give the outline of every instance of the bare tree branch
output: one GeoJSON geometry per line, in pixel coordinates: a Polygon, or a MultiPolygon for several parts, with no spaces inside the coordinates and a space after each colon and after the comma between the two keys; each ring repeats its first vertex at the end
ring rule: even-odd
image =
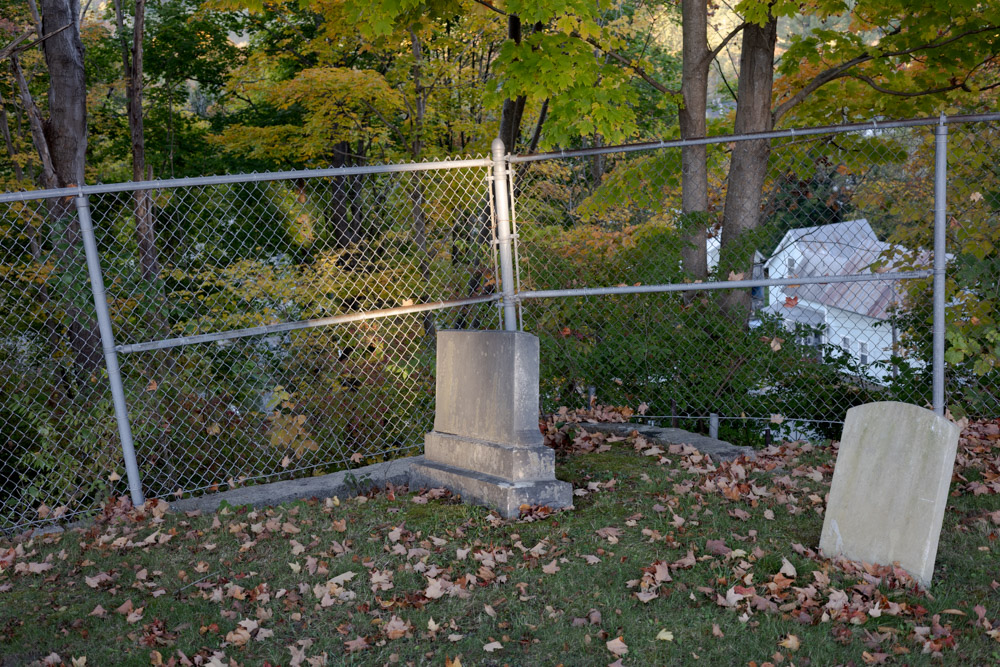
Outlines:
{"type": "Polygon", "coordinates": [[[731,41],[746,27],[747,23],[743,22],[735,27],[730,33],[725,36],[720,44],[719,44],[706,55],[706,59],[716,59],[721,52],[728,44],[731,41]]]}
{"type": "Polygon", "coordinates": [[[680,90],[676,89],[670,89],[654,78],[640,66],[635,62],[626,57],[603,46],[595,38],[582,38],[578,33],[573,33],[572,36],[582,40],[598,49],[630,70],[659,92],[669,95],[675,95],[680,94],[680,90]]]}
{"type": "Polygon", "coordinates": [[[11,72],[17,83],[22,103],[28,117],[32,135],[42,166],[42,185],[46,188],[55,188],[59,186],[50,150],[44,131],[44,124],[40,111],[34,102],[18,58],[16,54],[10,54],[11,72]]]}
{"type": "Polygon", "coordinates": [[[508,14],[502,10],[498,8],[486,0],[472,0],[481,5],[502,16],[508,17],[508,14]]]}
{"type": "MultiPolygon", "coordinates": [[[[943,47],[970,36],[1000,29],[1000,26],[991,25],[971,29],[954,35],[941,41],[933,41],[905,49],[872,54],[868,53],[827,69],[817,75],[809,83],[790,98],[776,107],[772,113],[773,121],[775,125],[787,112],[800,103],[813,92],[824,85],[834,80],[852,75],[849,70],[861,64],[878,59],[884,59],[902,56],[943,47]]],[[[892,35],[899,34],[903,28],[897,28],[887,34],[892,35]]]]}

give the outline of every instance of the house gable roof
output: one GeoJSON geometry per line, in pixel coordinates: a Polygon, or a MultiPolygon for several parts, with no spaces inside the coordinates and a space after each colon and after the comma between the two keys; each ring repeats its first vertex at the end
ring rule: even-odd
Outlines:
{"type": "MultiPolygon", "coordinates": [[[[793,247],[801,257],[790,277],[839,276],[872,272],[872,266],[891,245],[879,240],[865,218],[844,222],[789,230],[768,262],[769,267],[778,258],[785,257],[793,247]]],[[[782,288],[786,296],[797,297],[801,300],[860,314],[877,319],[887,319],[889,306],[898,301],[899,297],[894,281],[802,285],[782,288]]],[[[892,267],[881,267],[878,272],[885,272],[892,267]]]]}

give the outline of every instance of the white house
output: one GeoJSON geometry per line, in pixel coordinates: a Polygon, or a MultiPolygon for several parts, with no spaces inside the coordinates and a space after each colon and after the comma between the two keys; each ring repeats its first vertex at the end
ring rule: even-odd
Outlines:
{"type": "MultiPolygon", "coordinates": [[[[887,380],[891,370],[868,366],[875,361],[890,361],[896,332],[888,320],[892,306],[900,301],[900,292],[895,281],[871,281],[866,282],[771,286],[769,302],[762,311],[781,317],[790,329],[797,323],[820,329],[820,333],[806,341],[815,345],[827,343],[839,346],[878,380],[887,380]]],[[[866,219],[789,230],[765,265],[771,278],[786,278],[869,274],[884,251],[892,246],[878,239],[866,219]]],[[[892,267],[882,267],[878,272],[885,272],[892,267]]]]}

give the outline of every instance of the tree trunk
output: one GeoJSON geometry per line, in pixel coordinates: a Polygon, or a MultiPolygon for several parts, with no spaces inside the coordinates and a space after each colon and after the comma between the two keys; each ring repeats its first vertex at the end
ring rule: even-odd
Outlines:
{"type": "MultiPolygon", "coordinates": [[[[120,0],[116,0],[115,4],[127,82],[128,118],[131,141],[132,165],[132,181],[143,181],[145,176],[144,123],[143,114],[143,46],[145,7],[145,0],[135,0],[134,23],[131,54],[125,41],[120,0]]],[[[136,238],[139,252],[141,279],[151,283],[159,278],[160,270],[150,194],[149,190],[137,190],[134,194],[136,229],[136,238]]]]}
{"type": "MultiPolygon", "coordinates": [[[[498,135],[503,142],[507,153],[514,153],[520,136],[520,129],[527,96],[520,95],[515,99],[505,99],[502,106],[500,123],[498,135]]],[[[508,31],[507,38],[513,40],[516,45],[521,43],[522,35],[521,20],[519,16],[513,14],[508,16],[508,31]]]]}
{"type": "MultiPolygon", "coordinates": [[[[328,214],[333,226],[335,246],[339,248],[345,248],[362,240],[361,217],[354,212],[355,187],[354,182],[358,177],[334,177],[331,181],[331,201],[328,214]]],[[[348,141],[334,143],[332,155],[332,167],[337,168],[351,166],[351,147],[348,141]]]]}
{"type": "MultiPolygon", "coordinates": [[[[681,94],[684,102],[679,111],[679,125],[682,139],[703,138],[707,132],[706,115],[708,77],[711,58],[707,40],[707,6],[704,0],[682,0],[683,29],[682,44],[683,53],[681,94]]],[[[683,244],[681,251],[683,269],[694,279],[703,281],[707,276],[706,230],[708,223],[708,183],[706,146],[683,146],[681,158],[683,244]]]]}
{"type": "MultiPolygon", "coordinates": [[[[768,168],[768,161],[771,149],[769,139],[736,142],[732,151],[723,223],[720,265],[723,272],[734,271],[750,276],[754,249],[754,235],[748,234],[760,225],[762,192],[768,168]]],[[[766,132],[772,130],[773,120],[771,109],[777,19],[770,17],[765,25],[750,24],[744,27],[738,89],[738,103],[734,130],[736,134],[766,132]]],[[[721,304],[724,311],[736,320],[747,320],[750,314],[750,290],[732,290],[722,295],[721,304]]]]}
{"type": "MultiPolygon", "coordinates": [[[[40,0],[43,35],[53,35],[41,43],[49,76],[49,117],[44,123],[44,142],[50,156],[57,187],[71,187],[84,184],[84,170],[87,141],[86,87],[83,48],[77,23],[79,4],[77,0],[40,0]],[[56,31],[70,24],[70,29],[56,31]]],[[[75,304],[71,297],[64,301],[69,342],[73,353],[80,384],[87,383],[96,374],[102,363],[100,334],[94,317],[86,310],[75,304]]],[[[80,244],[80,228],[71,196],[52,201],[49,213],[64,242],[56,257],[56,264],[64,270],[82,260],[77,257],[80,244]]]]}

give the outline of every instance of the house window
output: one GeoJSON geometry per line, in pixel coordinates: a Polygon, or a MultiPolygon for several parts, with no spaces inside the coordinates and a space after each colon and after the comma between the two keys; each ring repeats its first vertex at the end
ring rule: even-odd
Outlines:
{"type": "Polygon", "coordinates": [[[852,339],[846,336],[841,338],[841,343],[840,341],[841,346],[847,354],[852,354],[852,339]]]}
{"type": "Polygon", "coordinates": [[[860,364],[868,364],[869,360],[868,351],[868,344],[865,342],[858,342],[858,355],[860,364]]]}
{"type": "Polygon", "coordinates": [[[791,278],[794,274],[796,262],[795,263],[795,258],[789,256],[786,260],[786,276],[791,278]]]}

